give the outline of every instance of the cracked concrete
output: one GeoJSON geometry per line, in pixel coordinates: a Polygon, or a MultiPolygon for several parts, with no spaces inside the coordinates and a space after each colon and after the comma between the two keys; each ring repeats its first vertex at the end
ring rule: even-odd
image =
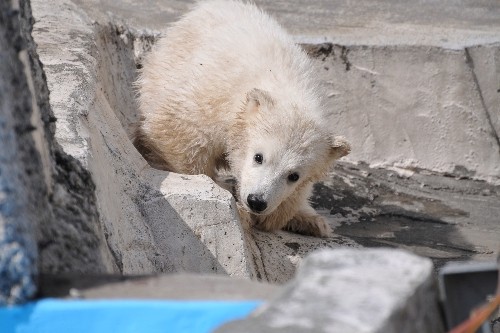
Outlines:
{"type": "Polygon", "coordinates": [[[491,127],[491,132],[495,139],[500,153],[500,140],[499,136],[500,130],[500,84],[499,80],[500,72],[500,47],[490,46],[481,46],[472,48],[465,48],[467,62],[470,66],[474,77],[474,81],[481,99],[482,106],[485,111],[487,119],[491,127]]]}
{"type": "Polygon", "coordinates": [[[479,95],[482,107],[484,109],[487,120],[491,127],[491,133],[497,143],[497,147],[500,155],[500,140],[496,129],[493,123],[492,118],[492,113],[489,108],[484,98],[482,89],[479,83],[478,76],[475,67],[474,60],[471,56],[468,48],[465,48],[465,54],[467,62],[469,65],[473,75],[473,79],[479,95]]]}

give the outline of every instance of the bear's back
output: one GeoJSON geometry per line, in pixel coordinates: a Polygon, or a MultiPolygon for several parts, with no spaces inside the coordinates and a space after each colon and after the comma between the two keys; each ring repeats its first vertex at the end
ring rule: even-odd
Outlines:
{"type": "Polygon", "coordinates": [[[210,127],[228,128],[245,102],[247,93],[255,88],[267,91],[277,100],[286,102],[314,112],[319,111],[314,77],[310,60],[303,50],[297,46],[285,30],[272,18],[254,5],[233,1],[215,0],[200,3],[190,12],[168,28],[151,53],[145,58],[138,82],[140,110],[145,117],[144,125],[169,118],[169,121],[206,123],[210,127]]]}
{"type": "Polygon", "coordinates": [[[146,59],[142,73],[143,79],[156,78],[155,87],[168,86],[177,94],[202,97],[208,96],[212,99],[221,100],[232,95],[238,100],[244,99],[244,94],[257,86],[272,93],[278,93],[286,87],[295,89],[297,85],[306,86],[309,80],[311,67],[307,56],[294,42],[284,29],[273,19],[254,5],[233,1],[215,0],[201,3],[192,11],[170,27],[158,43],[152,55],[146,59]]]}

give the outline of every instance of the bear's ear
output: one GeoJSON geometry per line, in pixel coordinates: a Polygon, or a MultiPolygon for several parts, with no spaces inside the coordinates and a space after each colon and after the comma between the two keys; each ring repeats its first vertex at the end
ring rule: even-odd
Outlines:
{"type": "Polygon", "coordinates": [[[344,137],[340,136],[335,136],[331,137],[330,142],[331,146],[330,153],[334,160],[336,160],[340,158],[349,154],[351,150],[351,147],[349,143],[344,137]]]}
{"type": "Polygon", "coordinates": [[[262,105],[265,105],[269,107],[274,105],[274,101],[268,92],[265,91],[260,89],[255,88],[253,89],[247,93],[246,100],[246,111],[249,112],[256,112],[260,109],[258,108],[262,105]]]}

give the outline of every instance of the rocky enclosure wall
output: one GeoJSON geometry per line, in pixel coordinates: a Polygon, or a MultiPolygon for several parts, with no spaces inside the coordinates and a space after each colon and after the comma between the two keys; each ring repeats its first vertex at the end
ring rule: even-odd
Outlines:
{"type": "Polygon", "coordinates": [[[35,233],[31,231],[38,223],[42,223],[49,218],[49,214],[38,215],[47,204],[46,187],[44,180],[42,163],[36,149],[32,133],[34,129],[30,121],[33,109],[27,78],[24,72],[24,65],[20,57],[21,53],[27,58],[20,29],[21,24],[17,16],[18,9],[4,1],[0,5],[0,74],[0,140],[1,144],[0,155],[0,304],[21,301],[33,295],[35,291],[34,279],[37,273],[36,264],[37,257],[35,233]]]}

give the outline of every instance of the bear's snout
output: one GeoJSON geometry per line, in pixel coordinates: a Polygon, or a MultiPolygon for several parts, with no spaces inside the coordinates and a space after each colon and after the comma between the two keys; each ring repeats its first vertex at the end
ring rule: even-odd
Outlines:
{"type": "Polygon", "coordinates": [[[261,195],[251,194],[249,194],[247,198],[247,202],[250,209],[255,212],[259,213],[263,211],[267,208],[267,202],[263,200],[261,195]]]}

